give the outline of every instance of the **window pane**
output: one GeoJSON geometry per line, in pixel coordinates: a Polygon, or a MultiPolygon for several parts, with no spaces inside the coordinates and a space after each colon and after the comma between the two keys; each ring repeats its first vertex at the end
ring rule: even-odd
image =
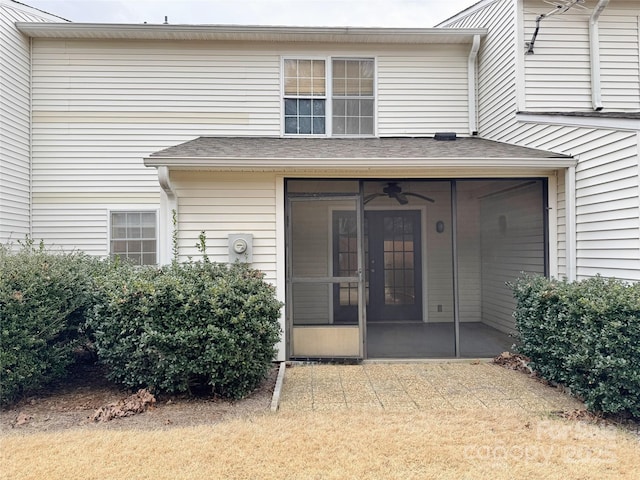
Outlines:
{"type": "Polygon", "coordinates": [[[325,101],[323,100],[313,100],[313,115],[316,116],[324,116],[325,114],[325,101]]]}
{"type": "Polygon", "coordinates": [[[303,116],[299,117],[299,129],[298,133],[303,134],[311,134],[311,117],[301,117],[303,116]]]}
{"type": "Polygon", "coordinates": [[[346,134],[351,135],[356,135],[360,133],[359,130],[359,118],[357,117],[347,117],[347,119],[346,134]]]}
{"type": "Polygon", "coordinates": [[[374,101],[372,100],[362,99],[364,100],[360,100],[360,113],[362,116],[366,116],[373,117],[373,111],[374,101]]]}
{"type": "Polygon", "coordinates": [[[157,263],[156,258],[156,254],[154,253],[146,253],[142,255],[143,263],[145,265],[154,265],[157,263]]]}
{"type": "Polygon", "coordinates": [[[347,78],[359,78],[360,76],[360,62],[356,60],[349,60],[351,61],[346,61],[347,78]]]}
{"type": "Polygon", "coordinates": [[[349,116],[358,116],[360,113],[359,108],[359,104],[360,104],[359,100],[347,100],[346,105],[346,115],[349,116]]]}
{"type": "Polygon", "coordinates": [[[374,79],[374,64],[373,60],[361,60],[360,63],[360,77],[363,79],[374,79]]]}
{"type": "Polygon", "coordinates": [[[299,115],[304,115],[306,116],[311,115],[311,100],[304,100],[302,99],[298,101],[299,115]]]}
{"type": "Polygon", "coordinates": [[[122,240],[116,240],[111,242],[111,249],[112,253],[126,253],[126,249],[127,245],[126,246],[126,241],[122,240]]]}
{"type": "Polygon", "coordinates": [[[360,121],[360,134],[363,135],[373,135],[373,118],[371,117],[362,117],[360,121]]]}
{"type": "Polygon", "coordinates": [[[289,133],[293,134],[298,133],[297,128],[297,117],[285,117],[285,133],[289,133]]]}
{"type": "Polygon", "coordinates": [[[324,134],[325,132],[325,118],[323,117],[317,117],[313,118],[313,133],[316,134],[324,134]]]}
{"type": "Polygon", "coordinates": [[[127,226],[131,227],[132,226],[139,226],[141,221],[141,217],[140,213],[136,212],[129,212],[126,214],[127,220],[127,226]]]}
{"type": "Polygon", "coordinates": [[[336,96],[345,96],[346,94],[347,87],[346,86],[346,80],[343,78],[335,78],[334,76],[333,83],[333,95],[336,96]]]}
{"type": "Polygon", "coordinates": [[[127,238],[127,231],[126,227],[113,227],[112,230],[112,238],[121,239],[127,238]]]}
{"type": "Polygon", "coordinates": [[[344,135],[346,132],[346,121],[345,117],[334,117],[333,120],[333,125],[332,129],[334,135],[344,135]]]}
{"type": "Polygon", "coordinates": [[[142,252],[142,243],[141,241],[137,241],[129,240],[128,243],[128,249],[127,249],[129,253],[138,253],[142,252]]]}
{"type": "Polygon", "coordinates": [[[141,228],[137,225],[126,228],[128,229],[127,230],[127,236],[130,238],[141,238],[141,228]]]}
{"type": "Polygon", "coordinates": [[[145,226],[155,226],[155,214],[156,213],[152,212],[141,213],[142,221],[142,225],[145,226]]]}
{"type": "Polygon", "coordinates": [[[156,248],[156,244],[155,240],[150,240],[146,241],[142,241],[142,249],[141,251],[145,253],[155,252],[156,248]]]}
{"type": "Polygon", "coordinates": [[[338,100],[334,99],[333,102],[333,112],[334,116],[344,116],[346,113],[346,100],[338,100]]]}
{"type": "Polygon", "coordinates": [[[332,65],[333,72],[333,77],[336,78],[345,78],[346,76],[346,62],[343,60],[333,60],[332,65]]]}
{"type": "Polygon", "coordinates": [[[306,77],[310,78],[312,75],[312,64],[311,60],[298,60],[298,70],[297,75],[300,79],[302,77],[306,77]]]}
{"type": "Polygon", "coordinates": [[[114,226],[126,226],[126,213],[112,213],[111,219],[113,227],[114,226]]]}
{"type": "Polygon", "coordinates": [[[360,94],[360,83],[359,79],[347,79],[346,91],[346,95],[351,96],[359,96],[360,94]]]}
{"type": "Polygon", "coordinates": [[[297,60],[290,59],[284,61],[284,66],[285,74],[284,72],[285,77],[291,77],[296,78],[297,76],[297,60]]]}
{"type": "Polygon", "coordinates": [[[146,238],[147,239],[151,238],[155,238],[155,227],[144,227],[142,230],[142,238],[146,238]]]}
{"type": "Polygon", "coordinates": [[[295,99],[285,99],[285,115],[297,115],[297,100],[295,99]]]}
{"type": "Polygon", "coordinates": [[[297,95],[297,78],[285,77],[285,86],[284,90],[286,95],[297,95]]]}
{"type": "Polygon", "coordinates": [[[373,96],[374,92],[373,91],[373,80],[371,79],[361,79],[360,88],[360,95],[365,96],[373,96]]]}

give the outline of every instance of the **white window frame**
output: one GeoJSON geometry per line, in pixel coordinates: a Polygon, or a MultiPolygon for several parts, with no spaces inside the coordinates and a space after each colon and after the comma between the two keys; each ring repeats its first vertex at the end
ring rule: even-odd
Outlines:
{"type": "Polygon", "coordinates": [[[107,224],[108,228],[107,241],[107,258],[113,258],[114,252],[112,252],[112,241],[121,239],[113,238],[113,222],[112,218],[114,213],[153,213],[155,216],[155,240],[156,244],[155,248],[156,262],[153,264],[141,264],[141,266],[148,265],[160,265],[160,239],[159,216],[159,208],[150,208],[146,205],[139,206],[125,206],[123,207],[117,206],[107,209],[107,224]]]}
{"type": "Polygon", "coordinates": [[[299,54],[281,55],[280,62],[280,80],[281,136],[289,138],[376,138],[378,135],[378,62],[376,56],[368,55],[333,55],[323,56],[299,54]],[[373,128],[371,134],[361,135],[333,135],[333,60],[362,60],[373,61],[373,128]],[[319,99],[323,98],[325,101],[325,134],[301,134],[285,133],[285,60],[323,60],[325,63],[325,93],[324,97],[316,97],[319,99]]]}

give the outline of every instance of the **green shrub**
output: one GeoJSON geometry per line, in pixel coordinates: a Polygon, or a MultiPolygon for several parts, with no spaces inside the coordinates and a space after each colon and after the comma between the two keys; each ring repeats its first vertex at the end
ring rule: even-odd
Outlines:
{"type": "Polygon", "coordinates": [[[53,253],[45,250],[44,246],[35,247],[28,239],[19,251],[12,251],[9,245],[0,245],[0,379],[1,383],[0,400],[1,404],[9,404],[21,395],[35,391],[49,382],[65,375],[67,366],[73,361],[72,351],[78,336],[78,327],[84,320],[84,314],[92,302],[92,274],[99,266],[99,261],[80,253],[53,253]]]}
{"type": "Polygon", "coordinates": [[[147,387],[160,392],[189,392],[195,387],[208,386],[215,394],[235,398],[243,397],[257,387],[269,370],[280,334],[278,319],[281,303],[275,299],[273,287],[264,281],[261,274],[241,264],[229,266],[207,262],[179,264],[175,263],[162,269],[126,267],[113,269],[101,286],[102,298],[89,316],[88,327],[93,331],[99,359],[108,367],[109,377],[131,388],[147,387]]]}
{"type": "Polygon", "coordinates": [[[516,310],[514,314],[520,341],[519,352],[531,358],[531,367],[546,379],[561,383],[583,398],[589,409],[606,413],[629,413],[640,418],[640,284],[626,284],[620,281],[598,277],[578,282],[555,281],[539,277],[525,276],[510,285],[517,302],[516,310]]]}

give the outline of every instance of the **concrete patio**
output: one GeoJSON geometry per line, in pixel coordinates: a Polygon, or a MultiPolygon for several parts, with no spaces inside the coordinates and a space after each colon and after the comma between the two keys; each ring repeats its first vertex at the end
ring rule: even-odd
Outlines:
{"type": "Polygon", "coordinates": [[[386,411],[474,409],[520,409],[530,412],[545,412],[583,408],[582,403],[557,389],[546,385],[522,373],[506,369],[488,362],[365,363],[356,365],[294,364],[287,366],[279,402],[279,411],[296,411],[357,410],[386,411]]]}

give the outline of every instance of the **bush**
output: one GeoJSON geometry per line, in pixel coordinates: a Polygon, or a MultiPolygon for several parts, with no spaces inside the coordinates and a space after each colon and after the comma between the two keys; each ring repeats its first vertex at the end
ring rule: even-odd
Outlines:
{"type": "Polygon", "coordinates": [[[515,317],[520,341],[519,352],[531,358],[531,367],[546,379],[565,385],[582,398],[589,409],[606,413],[628,413],[640,418],[640,284],[626,284],[620,281],[598,277],[572,283],[550,280],[540,277],[525,276],[510,285],[517,302],[515,317]]]}
{"type": "Polygon", "coordinates": [[[21,395],[35,391],[50,381],[63,377],[67,367],[73,360],[73,349],[78,337],[78,327],[84,320],[84,314],[92,302],[92,272],[98,268],[98,261],[80,253],[53,253],[46,251],[43,245],[36,247],[28,239],[19,251],[12,251],[9,245],[0,245],[0,371],[2,387],[0,393],[0,402],[5,405],[15,400],[21,395]]]}
{"type": "Polygon", "coordinates": [[[275,354],[275,345],[281,335],[278,321],[281,304],[275,299],[273,287],[263,281],[262,275],[242,264],[225,265],[206,262],[199,263],[175,264],[164,268],[113,268],[101,287],[102,297],[89,316],[87,325],[94,333],[98,357],[108,368],[110,378],[132,388],[146,387],[158,392],[189,392],[195,387],[208,386],[214,393],[231,398],[243,397],[257,387],[267,374],[275,354]]]}

